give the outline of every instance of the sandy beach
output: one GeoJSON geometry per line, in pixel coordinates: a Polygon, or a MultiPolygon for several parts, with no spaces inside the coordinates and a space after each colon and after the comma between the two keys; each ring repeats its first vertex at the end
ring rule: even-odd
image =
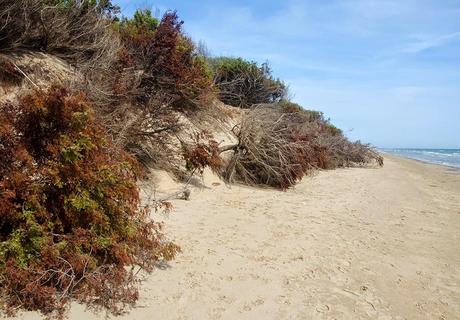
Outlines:
{"type": "MultiPolygon", "coordinates": [[[[173,212],[167,217],[160,215],[155,218],[165,220],[166,230],[184,250],[170,265],[147,276],[142,286],[138,307],[117,319],[417,319],[460,319],[460,175],[458,171],[405,159],[386,156],[384,168],[352,168],[321,172],[306,178],[294,188],[286,192],[237,186],[228,187],[212,175],[205,178],[205,188],[192,190],[191,201],[175,200],[173,212]]],[[[105,316],[94,314],[77,305],[72,305],[69,319],[99,319],[105,316]]],[[[19,315],[19,319],[37,319],[37,312],[19,315]]]]}

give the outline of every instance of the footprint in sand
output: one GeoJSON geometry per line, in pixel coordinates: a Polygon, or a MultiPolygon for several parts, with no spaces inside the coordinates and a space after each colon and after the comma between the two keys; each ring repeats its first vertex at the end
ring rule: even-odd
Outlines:
{"type": "Polygon", "coordinates": [[[319,313],[325,313],[329,311],[330,311],[330,307],[329,306],[324,304],[325,305],[320,305],[316,307],[316,311],[319,313]]]}

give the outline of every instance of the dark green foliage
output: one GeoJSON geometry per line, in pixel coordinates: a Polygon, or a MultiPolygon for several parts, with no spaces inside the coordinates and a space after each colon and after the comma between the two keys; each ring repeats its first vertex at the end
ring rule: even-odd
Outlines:
{"type": "Polygon", "coordinates": [[[121,19],[121,20],[116,27],[123,29],[128,29],[126,28],[132,29],[131,31],[139,33],[144,32],[154,31],[158,26],[160,21],[156,18],[152,16],[151,10],[147,9],[141,10],[139,9],[135,11],[132,20],[125,17],[121,19]]]}
{"type": "Polygon", "coordinates": [[[283,82],[273,77],[268,63],[265,63],[260,66],[255,62],[250,62],[241,58],[220,57],[208,60],[214,76],[214,83],[219,90],[219,99],[223,102],[230,105],[238,107],[247,108],[255,104],[270,103],[278,102],[287,96],[287,87],[283,82]]]}

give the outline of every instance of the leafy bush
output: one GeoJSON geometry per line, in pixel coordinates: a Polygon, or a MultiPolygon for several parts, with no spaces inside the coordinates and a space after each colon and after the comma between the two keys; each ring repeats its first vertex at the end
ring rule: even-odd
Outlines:
{"type": "Polygon", "coordinates": [[[94,118],[91,107],[82,93],[72,94],[65,89],[53,86],[48,92],[39,92],[23,97],[17,105],[6,104],[0,105],[0,295],[4,310],[11,314],[18,308],[62,316],[70,299],[75,299],[95,307],[102,307],[113,313],[119,313],[125,306],[134,304],[138,296],[134,267],[128,270],[127,266],[138,266],[150,272],[158,261],[172,259],[178,250],[177,246],[167,241],[161,231],[161,225],[150,221],[147,208],[141,208],[136,180],[142,173],[134,158],[115,145],[94,118]]]}
{"type": "Polygon", "coordinates": [[[137,10],[131,19],[124,17],[120,21],[115,23],[114,27],[120,36],[123,44],[121,60],[123,67],[135,67],[139,69],[143,69],[147,63],[148,58],[151,54],[151,44],[159,24],[158,20],[152,16],[150,10],[137,10]]]}
{"type": "Polygon", "coordinates": [[[141,10],[139,9],[135,11],[132,19],[130,19],[123,17],[116,27],[121,30],[122,29],[135,33],[148,32],[152,32],[157,29],[160,21],[156,18],[152,16],[151,10],[147,9],[141,10]]]}
{"type": "Polygon", "coordinates": [[[277,106],[281,108],[282,112],[287,113],[296,113],[300,115],[301,115],[302,121],[307,122],[313,122],[317,121],[324,122],[326,121],[323,113],[318,111],[305,109],[303,107],[296,103],[290,101],[284,100],[277,103],[277,106]]]}
{"type": "Polygon", "coordinates": [[[183,151],[183,155],[186,162],[186,169],[193,172],[197,170],[201,175],[206,167],[207,167],[219,174],[223,167],[223,161],[220,155],[219,143],[215,140],[212,135],[207,132],[201,132],[192,135],[192,143],[182,143],[183,151]]]}
{"type": "Polygon", "coordinates": [[[179,109],[182,110],[191,106],[196,107],[201,99],[205,98],[210,91],[211,85],[211,81],[207,74],[203,61],[197,58],[194,44],[189,38],[182,34],[181,27],[183,22],[179,20],[176,12],[165,14],[152,40],[150,56],[145,69],[147,74],[142,83],[147,91],[166,91],[174,100],[173,104],[179,109]]]}
{"type": "Polygon", "coordinates": [[[225,103],[237,107],[248,108],[255,104],[272,103],[278,102],[287,96],[287,87],[283,82],[273,77],[268,63],[265,63],[260,66],[256,63],[247,61],[241,58],[220,57],[208,60],[214,75],[214,83],[219,90],[219,99],[225,103]]]}
{"type": "Polygon", "coordinates": [[[125,61],[127,67],[133,67],[144,72],[137,93],[137,97],[139,101],[147,102],[152,99],[157,100],[156,93],[166,95],[176,109],[181,110],[198,106],[211,91],[212,82],[209,75],[206,71],[204,61],[198,57],[194,43],[182,33],[182,23],[175,12],[166,12],[158,26],[148,11],[138,11],[132,20],[124,19],[118,26],[125,52],[128,57],[125,61]]]}
{"type": "MultiPolygon", "coordinates": [[[[207,108],[207,104],[213,96],[212,81],[206,70],[204,62],[198,55],[192,41],[182,33],[182,23],[175,12],[169,12],[165,14],[160,22],[156,22],[149,11],[138,11],[132,19],[123,19],[116,26],[124,48],[120,53],[119,75],[114,84],[115,90],[120,98],[118,104],[107,106],[135,116],[136,119],[127,130],[116,127],[127,123],[117,121],[109,125],[114,133],[123,132],[127,133],[123,138],[127,147],[144,161],[162,165],[171,163],[172,159],[164,157],[173,154],[169,145],[171,135],[177,133],[181,127],[179,120],[180,113],[186,113],[207,108]]],[[[104,114],[113,114],[115,110],[107,110],[104,114]]]]}

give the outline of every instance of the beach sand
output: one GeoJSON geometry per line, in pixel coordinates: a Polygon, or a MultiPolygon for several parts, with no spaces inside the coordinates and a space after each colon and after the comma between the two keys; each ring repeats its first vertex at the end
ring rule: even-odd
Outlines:
{"type": "MultiPolygon", "coordinates": [[[[147,276],[142,285],[137,307],[117,319],[413,319],[460,319],[460,172],[447,168],[394,157],[386,156],[385,166],[381,168],[353,168],[319,172],[305,179],[293,189],[285,192],[239,186],[227,187],[215,177],[209,176],[205,179],[206,188],[193,190],[191,201],[173,200],[174,210],[168,217],[160,215],[155,218],[165,220],[166,231],[182,248],[183,252],[170,265],[147,276]]],[[[69,319],[94,319],[105,318],[103,314],[96,315],[74,304],[69,315],[69,319]]],[[[18,319],[37,319],[37,313],[24,313],[18,319]]]]}

